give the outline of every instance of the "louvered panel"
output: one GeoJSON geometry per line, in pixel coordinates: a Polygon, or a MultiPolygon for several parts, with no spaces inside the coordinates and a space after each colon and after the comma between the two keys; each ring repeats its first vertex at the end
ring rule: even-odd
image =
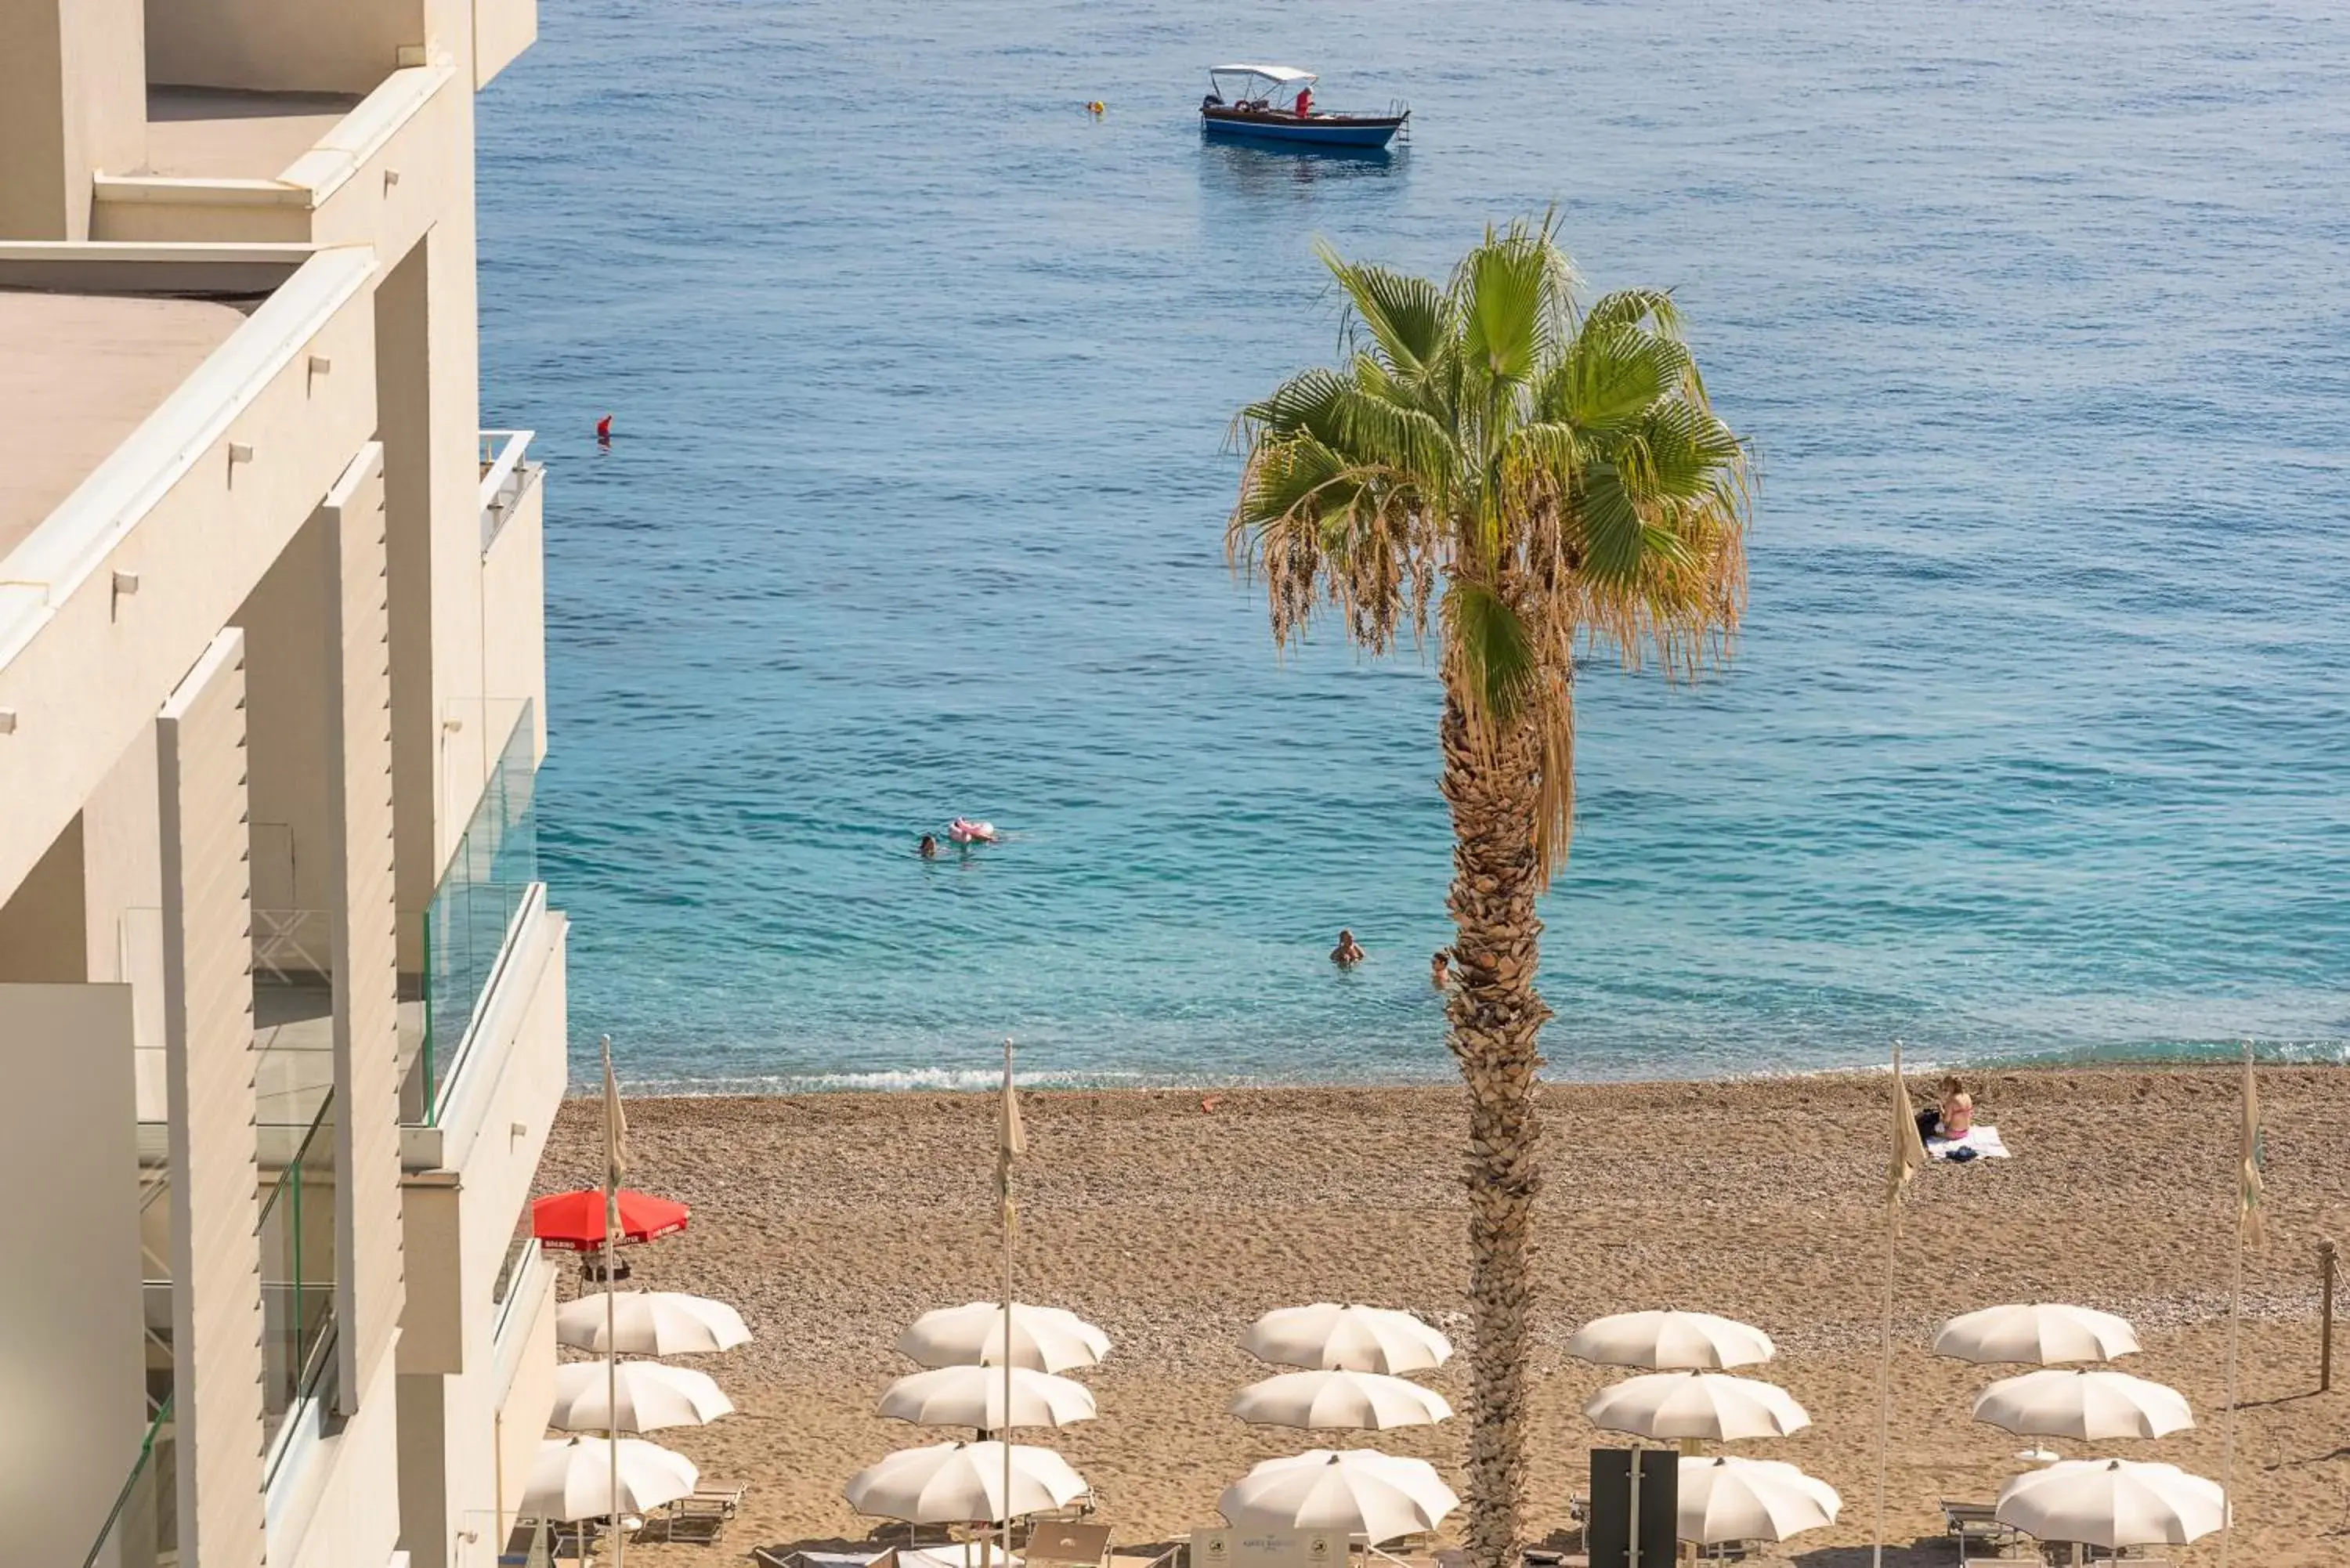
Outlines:
{"type": "Polygon", "coordinates": [[[397,923],[393,861],[388,574],[380,447],[369,444],[328,496],[330,646],[339,667],[330,737],[336,774],[334,838],[339,851],[335,904],[335,1068],[338,1099],[348,1110],[338,1120],[338,1240],[343,1265],[338,1282],[344,1360],[341,1394],[347,1414],[390,1350],[403,1305],[397,1008],[397,923]]]}
{"type": "Polygon", "coordinates": [[[166,703],[158,720],[170,1178],[173,1223],[173,1332],[181,1557],[213,1568],[260,1568],[264,1559],[262,1297],[256,1200],[255,1074],[251,988],[242,633],[222,631],[166,703]]]}

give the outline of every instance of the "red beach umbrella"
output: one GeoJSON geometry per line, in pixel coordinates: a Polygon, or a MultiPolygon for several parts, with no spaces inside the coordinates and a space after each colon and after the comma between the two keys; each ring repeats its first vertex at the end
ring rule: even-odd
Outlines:
{"type": "MultiPolygon", "coordinates": [[[[536,1199],[533,1207],[533,1232],[544,1247],[577,1251],[596,1251],[603,1247],[605,1236],[605,1192],[600,1189],[588,1189],[536,1199]]],[[[621,1243],[642,1243],[685,1230],[690,1213],[688,1205],[625,1189],[618,1193],[619,1230],[614,1240],[621,1243]]]]}

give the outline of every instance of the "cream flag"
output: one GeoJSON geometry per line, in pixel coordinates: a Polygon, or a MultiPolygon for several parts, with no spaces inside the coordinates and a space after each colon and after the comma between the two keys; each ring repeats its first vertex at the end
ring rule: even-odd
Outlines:
{"type": "Polygon", "coordinates": [[[604,1088],[606,1173],[604,1182],[607,1203],[607,1224],[608,1232],[616,1237],[620,1231],[618,1196],[629,1168],[626,1119],[611,1063],[609,1036],[602,1040],[604,1088]]]}
{"type": "Polygon", "coordinates": [[[1895,1042],[1891,1078],[1896,1123],[1893,1155],[1888,1171],[1887,1195],[1888,1205],[1898,1205],[1916,1172],[1929,1164],[1929,1158],[1918,1130],[1916,1114],[1905,1086],[1899,1042],[1895,1042]]]}
{"type": "Polygon", "coordinates": [[[1003,1091],[999,1136],[998,1186],[1003,1222],[1008,1231],[1014,1221],[1015,1207],[1012,1192],[1012,1162],[1016,1158],[1025,1153],[1026,1144],[1014,1083],[1008,1041],[1003,1091]]]}

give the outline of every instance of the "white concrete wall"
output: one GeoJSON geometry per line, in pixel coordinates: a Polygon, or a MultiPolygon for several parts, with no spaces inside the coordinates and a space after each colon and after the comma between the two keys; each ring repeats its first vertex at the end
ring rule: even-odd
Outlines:
{"type": "Polygon", "coordinates": [[[144,163],[146,145],[146,79],[140,0],[0,0],[0,239],[85,239],[89,237],[91,176],[96,170],[119,173],[144,163]]]}
{"type": "Polygon", "coordinates": [[[146,0],[146,73],[154,83],[265,90],[366,93],[400,64],[400,47],[425,45],[427,26],[421,0],[146,0]]]}
{"type": "Polygon", "coordinates": [[[0,1108],[0,1190],[39,1199],[18,1204],[8,1231],[13,1265],[0,1269],[0,1515],[6,1522],[5,1561],[28,1563],[81,1563],[137,1455],[146,1419],[141,1357],[137,1164],[133,1144],[131,993],[122,985],[0,985],[0,1079],[8,1088],[0,1108]]]}
{"type": "MultiPolygon", "coordinates": [[[[332,907],[338,858],[331,790],[329,720],[333,710],[335,669],[329,659],[328,622],[332,608],[324,585],[329,561],[325,518],[316,514],[296,532],[231,620],[246,637],[254,898],[256,908],[325,912],[332,907]]],[[[320,971],[328,964],[322,919],[309,946],[320,971]]]]}
{"type": "Polygon", "coordinates": [[[77,983],[88,978],[83,878],[84,831],[78,815],[66,825],[14,892],[0,907],[0,981],[77,983]]]}
{"type": "Polygon", "coordinates": [[[544,760],[548,722],[546,692],[544,528],[544,472],[527,483],[508,518],[483,558],[483,662],[485,707],[497,713],[530,701],[534,713],[534,758],[544,760]]]}
{"type": "Polygon", "coordinates": [[[473,80],[476,88],[486,86],[506,65],[536,41],[537,31],[537,0],[473,0],[474,57],[473,80]]]}
{"type": "Polygon", "coordinates": [[[401,1527],[399,1488],[392,1482],[400,1459],[395,1370],[388,1356],[356,1400],[357,1411],[338,1433],[325,1443],[310,1463],[323,1474],[305,1518],[283,1524],[271,1544],[267,1568],[339,1568],[388,1563],[399,1543],[401,1527]]]}

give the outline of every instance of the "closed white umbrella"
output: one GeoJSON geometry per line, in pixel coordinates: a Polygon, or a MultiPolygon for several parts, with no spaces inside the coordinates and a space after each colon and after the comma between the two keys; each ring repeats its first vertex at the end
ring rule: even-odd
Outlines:
{"type": "Polygon", "coordinates": [[[1834,1523],[1842,1503],[1834,1489],[1785,1462],[1726,1457],[1684,1457],[1679,1462],[1676,1538],[1702,1544],[1747,1540],[1780,1541],[1798,1532],[1834,1523]]]}
{"type": "Polygon", "coordinates": [[[639,1438],[621,1438],[618,1444],[619,1498],[613,1496],[614,1455],[606,1439],[578,1436],[543,1441],[532,1466],[518,1512],[559,1521],[571,1521],[616,1513],[641,1513],[692,1493],[699,1480],[698,1468],[683,1456],[639,1438]]]}
{"type": "Polygon", "coordinates": [[[1417,1317],[1400,1311],[1353,1304],[1324,1303],[1269,1312],[1254,1323],[1243,1336],[1243,1346],[1263,1362],[1307,1368],[1361,1371],[1392,1375],[1440,1366],[1453,1353],[1450,1340],[1417,1317]]]}
{"type": "MultiPolygon", "coordinates": [[[[656,1355],[724,1351],[748,1342],[752,1337],[738,1311],[724,1303],[681,1293],[618,1292],[610,1303],[614,1339],[610,1348],[621,1354],[656,1355]]],[[[557,1339],[565,1345],[602,1354],[608,1349],[606,1293],[599,1293],[564,1304],[557,1309],[557,1339]]]]}
{"type": "Polygon", "coordinates": [[[2020,1435],[2071,1438],[2093,1441],[2126,1438],[2155,1438],[2195,1425],[2186,1397],[2167,1386],[2117,1372],[2099,1369],[2050,1368],[2004,1379],[1989,1386],[1973,1402],[1974,1417],[2020,1435]]]}
{"type": "Polygon", "coordinates": [[[2154,1544],[2185,1544],[2220,1529],[2228,1517],[2225,1497],[2220,1485],[2167,1464],[2111,1459],[2064,1460],[2009,1481],[1997,1497],[1994,1511],[1998,1521],[2045,1541],[2077,1542],[2108,1548],[2154,1544]]]}
{"type": "Polygon", "coordinates": [[[1595,1426],[1659,1439],[1684,1438],[1721,1440],[1783,1436],[1811,1424],[1809,1416],[1786,1391],[1768,1383],[1708,1372],[1674,1372],[1636,1376],[1605,1388],[1586,1407],[1586,1416],[1595,1426]]]}
{"type": "MultiPolygon", "coordinates": [[[[896,1349],[926,1368],[968,1365],[1003,1366],[1004,1311],[1002,1303],[979,1302],[925,1313],[898,1338],[896,1349]]],[[[1053,1373],[1096,1365],[1109,1352],[1110,1341],[1101,1330],[1064,1309],[1013,1303],[1013,1366],[1053,1373]]]]}
{"type": "MultiPolygon", "coordinates": [[[[858,1473],[844,1488],[844,1495],[858,1512],[917,1523],[1000,1522],[1007,1518],[1004,1485],[1007,1469],[1005,1445],[996,1441],[944,1443],[897,1452],[858,1473]]],[[[1008,1517],[1015,1518],[1066,1506],[1087,1494],[1087,1483],[1055,1451],[1015,1444],[1009,1452],[1010,1493],[1008,1517]]]]}
{"type": "Polygon", "coordinates": [[[1262,1463],[1222,1493],[1218,1509],[1235,1528],[1287,1532],[1323,1531],[1366,1535],[1373,1544],[1432,1530],[1460,1501],[1429,1462],[1371,1451],[1319,1449],[1262,1463]]]}
{"type": "Polygon", "coordinates": [[[2022,1303],[1987,1308],[1954,1318],[1941,1325],[1931,1345],[1936,1354],[1978,1363],[2016,1363],[2045,1366],[2107,1360],[2141,1350],[2131,1325],[2116,1314],[2059,1303],[2022,1303]]]}
{"type": "Polygon", "coordinates": [[[1710,1314],[1672,1311],[1643,1311],[1609,1315],[1586,1324],[1568,1340],[1568,1354],[1597,1364],[1665,1370],[1717,1370],[1767,1362],[1775,1355],[1775,1345],[1766,1333],[1743,1323],[1710,1314]]]}
{"type": "Polygon", "coordinates": [[[1296,1371],[1266,1378],[1240,1392],[1231,1406],[1231,1413],[1246,1423],[1310,1428],[1381,1429],[1440,1422],[1451,1417],[1453,1409],[1439,1393],[1401,1378],[1378,1374],[1337,1370],[1296,1371]]]}
{"type": "Polygon", "coordinates": [[[1013,1368],[1011,1419],[1005,1419],[1005,1377],[1001,1368],[965,1364],[929,1370],[899,1378],[884,1392],[878,1411],[883,1416],[924,1425],[970,1427],[991,1432],[1007,1428],[1062,1427],[1095,1417],[1097,1411],[1093,1393],[1072,1379],[1024,1367],[1013,1368]]]}
{"type": "Polygon", "coordinates": [[[577,1361],[556,1368],[556,1397],[548,1425],[566,1431],[639,1433],[667,1428],[704,1425],[733,1411],[735,1407],[706,1373],[650,1361],[630,1361],[608,1369],[619,1397],[617,1424],[608,1397],[608,1367],[598,1363],[577,1361]]]}

